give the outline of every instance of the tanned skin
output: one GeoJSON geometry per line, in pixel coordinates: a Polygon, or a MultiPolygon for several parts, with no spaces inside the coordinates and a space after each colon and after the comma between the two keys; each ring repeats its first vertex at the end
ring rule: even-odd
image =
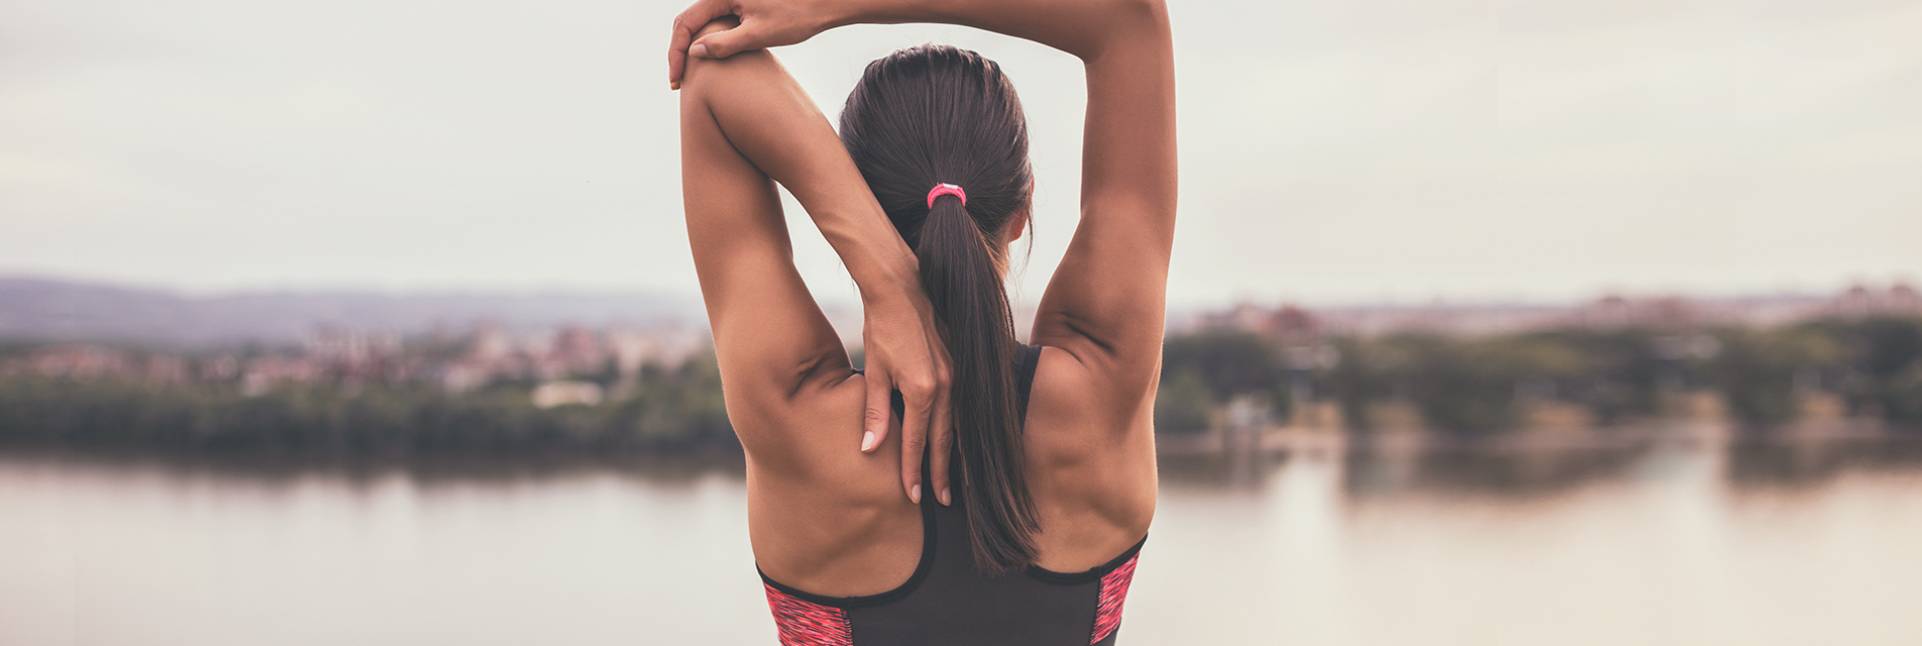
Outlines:
{"type": "MultiPolygon", "coordinates": [[[[912,574],[923,546],[918,501],[923,485],[944,505],[948,500],[947,360],[917,282],[913,255],[893,229],[824,116],[766,48],[800,42],[831,27],[859,23],[941,22],[977,27],[1049,45],[1084,61],[1088,90],[1080,216],[1075,234],[1041,301],[1030,341],[1043,347],[1026,420],[1026,475],[1041,519],[1036,566],[1063,572],[1085,571],[1112,558],[1144,537],[1155,509],[1156,485],[1152,409],[1159,378],[1166,286],[1176,211],[1176,139],[1172,50],[1166,7],[1151,0],[702,0],[675,20],[668,54],[670,86],[680,90],[685,209],[690,241],[719,356],[729,416],[746,450],[750,534],[756,560],[771,577],[815,593],[838,596],[873,594],[897,587],[912,574]],[[858,374],[794,266],[776,183],[793,193],[845,263],[863,296],[869,371],[858,374]],[[886,392],[900,389],[909,409],[902,420],[886,414],[886,392]],[[925,484],[917,467],[927,450],[934,465],[925,484]]],[[[1002,241],[1018,238],[1023,218],[1014,218],[1002,241]]]]}

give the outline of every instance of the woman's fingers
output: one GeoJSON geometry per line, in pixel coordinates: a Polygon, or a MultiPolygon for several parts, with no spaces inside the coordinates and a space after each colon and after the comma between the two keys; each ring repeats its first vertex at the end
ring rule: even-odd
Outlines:
{"type": "Polygon", "coordinates": [[[890,426],[892,381],[882,367],[871,363],[866,374],[866,397],[864,417],[864,428],[860,448],[863,453],[872,453],[885,439],[890,426]]]}
{"type": "Polygon", "coordinates": [[[935,407],[932,380],[925,376],[917,375],[899,383],[905,406],[902,433],[902,452],[901,465],[903,482],[910,500],[918,504],[921,500],[922,488],[922,460],[926,452],[929,426],[935,407]]]}
{"type": "Polygon", "coordinates": [[[673,22],[667,54],[669,67],[668,72],[670,87],[677,90],[684,76],[689,49],[698,32],[712,20],[731,13],[727,0],[699,0],[678,15],[673,22]]]}
{"type": "Polygon", "coordinates": [[[711,33],[695,40],[690,47],[688,55],[704,58],[725,58],[744,51],[760,48],[760,44],[755,41],[752,27],[748,22],[743,25],[722,31],[711,33]]]}
{"type": "Polygon", "coordinates": [[[952,418],[950,402],[950,389],[945,385],[945,380],[941,380],[943,384],[937,388],[936,398],[931,425],[933,429],[932,434],[930,480],[938,502],[944,506],[951,505],[950,457],[953,438],[952,418]]]}

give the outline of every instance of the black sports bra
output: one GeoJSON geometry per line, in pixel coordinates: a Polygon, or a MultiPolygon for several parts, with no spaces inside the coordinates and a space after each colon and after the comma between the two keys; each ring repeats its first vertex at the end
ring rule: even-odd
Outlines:
{"type": "MultiPolygon", "coordinates": [[[[1080,573],[1061,573],[1030,566],[1027,570],[991,576],[974,570],[960,488],[951,491],[952,506],[942,507],[929,496],[922,499],[923,547],[919,563],[908,581],[892,591],[862,597],[832,597],[810,594],[760,574],[783,646],[1080,646],[1112,646],[1115,642],[1125,599],[1143,540],[1102,566],[1080,573]]],[[[1023,345],[1017,350],[1016,375],[1020,407],[1025,412],[1040,348],[1023,345]]]]}

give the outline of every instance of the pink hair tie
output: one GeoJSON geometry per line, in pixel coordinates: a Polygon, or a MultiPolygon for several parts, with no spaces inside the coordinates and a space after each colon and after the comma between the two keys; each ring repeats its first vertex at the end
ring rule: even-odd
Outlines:
{"type": "Polygon", "coordinates": [[[962,187],[951,183],[937,183],[929,192],[926,199],[927,207],[931,209],[937,198],[944,196],[953,196],[959,199],[962,206],[966,207],[967,199],[966,194],[962,187]]]}

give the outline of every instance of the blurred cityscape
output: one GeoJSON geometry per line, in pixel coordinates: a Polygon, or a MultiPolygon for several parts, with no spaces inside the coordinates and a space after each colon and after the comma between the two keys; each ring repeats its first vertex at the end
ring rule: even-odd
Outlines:
{"type": "Polygon", "coordinates": [[[644,364],[678,365],[708,348],[705,332],[684,326],[658,326],[650,328],[591,328],[570,324],[544,334],[511,334],[498,324],[480,323],[461,331],[439,330],[413,337],[327,325],[320,328],[299,343],[280,346],[249,345],[184,351],[87,342],[17,343],[0,367],[0,376],[127,381],[158,385],[225,384],[246,396],[260,396],[287,387],[325,386],[353,390],[371,387],[424,386],[455,396],[488,387],[524,386],[536,407],[547,408],[569,404],[595,405],[630,392],[638,383],[644,364]]]}
{"type": "MultiPolygon", "coordinates": [[[[1855,285],[1831,294],[1705,298],[1611,295],[1576,304],[1447,304],[1322,307],[1253,304],[1172,316],[1156,423],[1172,449],[1188,445],[1252,450],[1307,433],[1401,432],[1479,438],[1514,430],[1584,432],[1682,418],[1753,431],[1813,423],[1831,429],[1922,424],[1922,295],[1910,284],[1855,285]]],[[[0,440],[165,448],[396,453],[480,450],[622,451],[732,446],[705,326],[688,316],[588,325],[530,319],[465,321],[414,316],[409,325],[354,325],[351,320],[323,320],[295,340],[267,334],[183,343],[177,329],[141,337],[137,315],[115,320],[116,338],[88,339],[56,324],[114,311],[111,299],[76,308],[40,284],[33,313],[15,309],[0,320],[0,440]]],[[[858,339],[859,314],[836,311],[837,328],[858,339]]]]}
{"type": "Polygon", "coordinates": [[[1317,308],[1248,305],[1198,315],[1169,339],[1164,377],[1208,382],[1213,396],[1242,396],[1285,412],[1291,425],[1375,429],[1386,419],[1469,432],[1561,425],[1569,416],[1546,415],[1517,419],[1507,413],[1560,409],[1584,425],[1621,421],[1627,417],[1680,413],[1673,405],[1692,401],[1691,414],[1719,411],[1747,424],[1767,426],[1798,418],[1807,399],[1831,396],[1867,377],[1849,362],[1875,363],[1874,373],[1917,371],[1914,322],[1922,317],[1922,292],[1900,280],[1880,288],[1858,284],[1833,294],[1708,298],[1609,295],[1574,305],[1432,305],[1317,308]],[[1743,383],[1779,371],[1782,401],[1792,410],[1752,411],[1743,383]],[[1409,414],[1370,410],[1362,403],[1430,404],[1409,414]],[[1503,404],[1465,418],[1458,409],[1485,403],[1503,404]],[[1248,375],[1259,375],[1248,384],[1222,384],[1248,375]],[[1467,392],[1476,384],[1493,388],[1492,393],[1467,392]]]}

